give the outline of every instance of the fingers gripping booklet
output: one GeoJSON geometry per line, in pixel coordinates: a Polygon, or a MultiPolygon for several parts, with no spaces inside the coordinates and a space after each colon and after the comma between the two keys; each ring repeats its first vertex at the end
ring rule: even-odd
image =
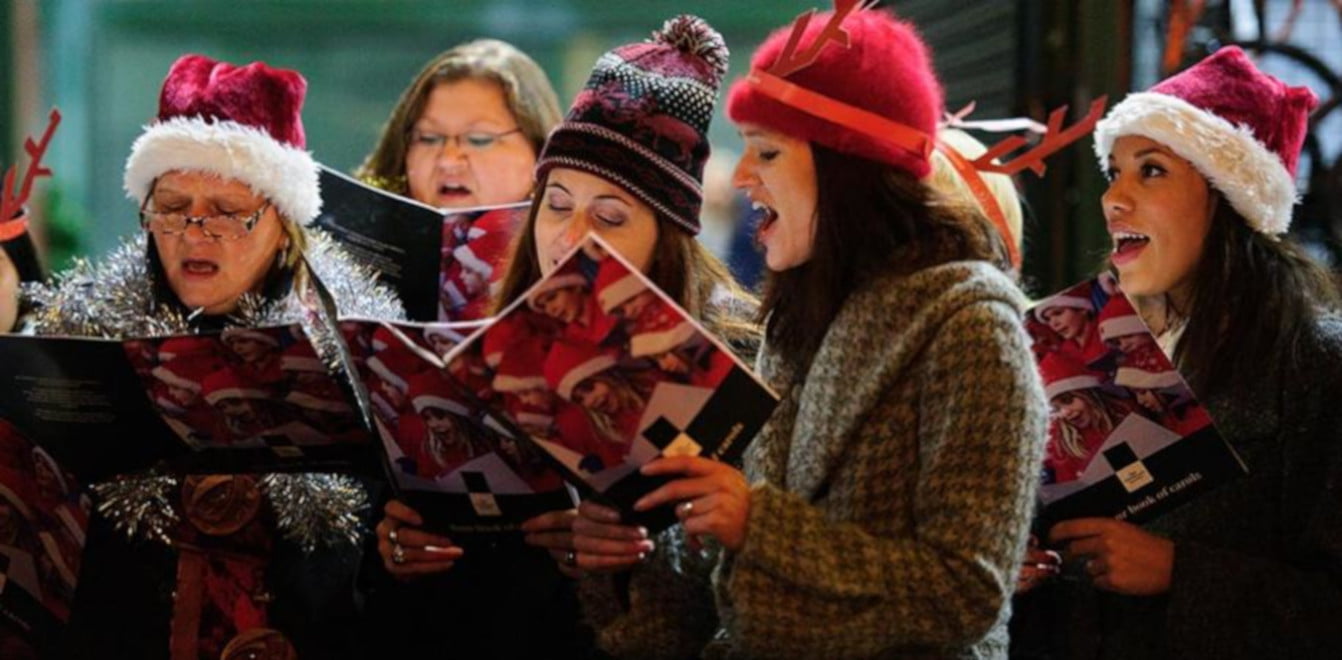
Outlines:
{"type": "Polygon", "coordinates": [[[1218,433],[1209,414],[1174,367],[1114,279],[1106,274],[1079,284],[1043,300],[1026,312],[1025,324],[1052,409],[1040,487],[1041,518],[1049,523],[1077,517],[1113,517],[1140,525],[1246,471],[1238,456],[1218,433]]]}
{"type": "Polygon", "coordinates": [[[378,268],[383,283],[397,291],[410,319],[421,322],[477,320],[483,318],[504,271],[504,261],[513,238],[525,220],[530,203],[447,210],[440,209],[372,187],[323,166],[320,175],[324,209],[316,224],[336,238],[351,253],[378,268]]]}
{"type": "Polygon", "coordinates": [[[597,237],[591,235],[550,273],[499,315],[479,326],[385,324],[351,320],[346,327],[375,409],[393,477],[403,496],[430,518],[428,524],[450,532],[513,525],[540,512],[574,506],[562,484],[567,481],[588,496],[623,511],[627,522],[661,529],[675,521],[669,507],[636,515],[632,503],[667,480],[643,476],[638,468],[659,456],[696,455],[734,462],[774,410],[778,397],[724,346],[597,237]]]}

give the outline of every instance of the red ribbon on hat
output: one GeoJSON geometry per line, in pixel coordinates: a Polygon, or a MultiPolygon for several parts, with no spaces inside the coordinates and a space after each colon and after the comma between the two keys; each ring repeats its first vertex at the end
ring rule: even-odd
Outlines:
{"type": "Polygon", "coordinates": [[[933,150],[934,140],[925,133],[906,125],[817,93],[766,72],[752,71],[748,78],[749,83],[764,94],[789,106],[820,118],[899,147],[927,159],[933,150]]]}
{"type": "Polygon", "coordinates": [[[27,230],[28,223],[26,216],[16,219],[0,222],[0,242],[9,241],[23,235],[27,230]]]}

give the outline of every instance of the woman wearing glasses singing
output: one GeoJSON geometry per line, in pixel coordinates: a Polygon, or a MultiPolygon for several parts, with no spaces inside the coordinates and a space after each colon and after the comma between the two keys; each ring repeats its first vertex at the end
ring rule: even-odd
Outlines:
{"type": "MultiPolygon", "coordinates": [[[[298,73],[255,63],[240,67],[189,54],[174,63],[163,84],[158,115],[135,142],[125,169],[126,193],[139,203],[142,232],[96,264],[84,265],[33,294],[33,323],[38,333],[118,338],[159,336],[225,328],[302,322],[323,355],[332,355],[334,328],[318,300],[316,282],[324,283],[340,313],[381,318],[401,318],[400,303],[363,268],[321,234],[305,227],[321,210],[316,163],[306,150],[300,111],[307,84],[298,73]]],[[[153,475],[125,476],[97,486],[101,514],[91,521],[75,605],[58,657],[293,657],[347,657],[353,632],[357,512],[368,503],[356,481],[332,475],[153,475]]]]}
{"type": "Polygon", "coordinates": [[[483,38],[454,47],[429,61],[405,90],[388,119],[378,143],[356,174],[370,184],[439,208],[461,208],[522,202],[531,195],[533,166],[549,132],[559,121],[560,110],[556,94],[543,70],[531,58],[506,42],[483,38]]]}

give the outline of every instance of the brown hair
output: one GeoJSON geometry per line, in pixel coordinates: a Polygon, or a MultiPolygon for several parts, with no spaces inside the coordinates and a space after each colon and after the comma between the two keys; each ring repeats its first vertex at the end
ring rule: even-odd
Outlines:
{"type": "MultiPolygon", "coordinates": [[[[648,275],[649,279],[712,333],[732,346],[737,354],[748,361],[752,359],[760,337],[760,326],[753,320],[757,299],[737,283],[726,267],[693,236],[658,213],[656,217],[658,234],[648,275]]],[[[510,250],[510,257],[499,294],[495,299],[493,313],[497,314],[522,295],[541,278],[542,272],[537,257],[534,227],[541,200],[538,196],[533,200],[527,221],[518,233],[510,250]]]]}
{"type": "Polygon", "coordinates": [[[806,263],[782,272],[768,274],[759,318],[767,319],[766,336],[770,345],[802,372],[850,293],[881,271],[906,274],[943,263],[960,260],[988,260],[1006,273],[1011,268],[1003,239],[983,215],[968,205],[951,203],[904,171],[869,159],[840,153],[812,142],[818,196],[812,256],[806,263]]]}
{"type": "Polygon", "coordinates": [[[502,86],[506,105],[538,156],[549,132],[560,120],[561,112],[556,94],[547,76],[535,61],[512,45],[499,40],[481,39],[456,46],[429,61],[404,91],[383,128],[378,143],[355,173],[356,177],[373,186],[402,195],[409,194],[405,173],[405,160],[410,129],[422,114],[428,97],[437,85],[466,79],[489,80],[502,86]]]}
{"type": "Polygon", "coordinates": [[[1176,346],[1173,359],[1194,389],[1204,396],[1218,390],[1246,387],[1262,376],[1263,356],[1273,356],[1285,373],[1308,365],[1301,364],[1301,350],[1321,309],[1337,310],[1340,294],[1326,270],[1289,241],[1255,231],[1219,194],[1201,256],[1192,275],[1192,295],[1187,310],[1178,310],[1188,323],[1176,346]]]}

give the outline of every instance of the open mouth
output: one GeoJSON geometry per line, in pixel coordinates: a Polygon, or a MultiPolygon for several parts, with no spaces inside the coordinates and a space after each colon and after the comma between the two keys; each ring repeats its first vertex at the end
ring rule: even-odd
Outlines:
{"type": "Polygon", "coordinates": [[[776,211],[771,207],[759,201],[752,201],[752,210],[757,220],[756,235],[757,240],[762,241],[765,234],[769,232],[779,217],[776,211]]]}
{"type": "Polygon", "coordinates": [[[206,260],[189,259],[181,262],[181,270],[187,275],[199,277],[208,277],[216,274],[219,270],[218,264],[212,261],[206,260]]]}
{"type": "Polygon", "coordinates": [[[1112,233],[1113,245],[1112,260],[1117,263],[1128,261],[1136,257],[1139,252],[1148,245],[1151,239],[1145,235],[1133,232],[1120,231],[1112,233]]]}
{"type": "Polygon", "coordinates": [[[466,186],[458,184],[441,184],[438,188],[438,194],[440,198],[454,199],[471,195],[471,190],[466,186]]]}

